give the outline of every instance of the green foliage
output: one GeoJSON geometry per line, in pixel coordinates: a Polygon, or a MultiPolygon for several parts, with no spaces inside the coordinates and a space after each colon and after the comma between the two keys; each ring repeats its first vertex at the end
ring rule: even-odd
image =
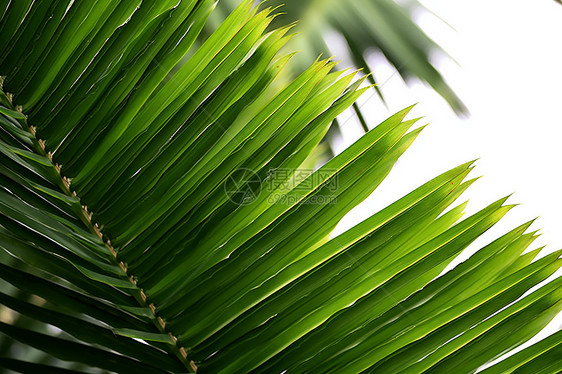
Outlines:
{"type": "MultiPolygon", "coordinates": [[[[401,77],[408,79],[414,77],[428,84],[445,99],[458,115],[467,111],[463,103],[446,83],[441,75],[430,60],[430,54],[436,52],[445,57],[445,52],[433,41],[412,21],[411,13],[427,10],[416,0],[396,3],[396,0],[269,0],[268,4],[278,6],[283,13],[279,23],[296,23],[296,30],[301,35],[289,43],[288,49],[301,51],[297,57],[298,61],[297,67],[305,68],[310,60],[321,54],[329,56],[336,52],[326,44],[326,36],[328,32],[336,33],[345,40],[349,55],[355,66],[367,72],[372,70],[366,59],[366,55],[374,51],[380,52],[396,70],[401,77]]],[[[219,11],[212,14],[211,25],[216,25],[233,9],[239,4],[241,0],[224,0],[219,3],[219,11]]],[[[384,102],[384,87],[375,87],[384,102]]],[[[374,78],[371,74],[368,78],[372,84],[377,84],[374,78]]]]}
{"type": "MultiPolygon", "coordinates": [[[[406,118],[410,107],[385,120],[333,160],[297,179],[334,119],[367,89],[354,73],[333,72],[334,62],[319,59],[291,82],[277,77],[291,56],[279,52],[289,39],[288,28],[270,30],[275,15],[271,8],[260,10],[244,0],[202,45],[195,44],[215,3],[211,0],[113,1],[0,1],[0,72],[4,86],[0,94],[0,366],[21,373],[117,373],[376,372],[471,372],[525,342],[544,327],[562,309],[560,278],[528,293],[561,267],[560,251],[537,260],[538,250],[527,252],[535,237],[526,223],[494,241],[449,272],[439,276],[456,256],[513,208],[503,198],[461,221],[464,205],[453,205],[474,180],[466,180],[473,163],[459,166],[439,176],[337,237],[328,237],[342,217],[374,191],[423,128],[406,118]],[[248,191],[256,177],[263,182],[250,200],[231,200],[228,191],[248,191]]],[[[561,363],[555,354],[562,335],[557,334],[486,370],[494,372],[559,372],[561,363]]]]}

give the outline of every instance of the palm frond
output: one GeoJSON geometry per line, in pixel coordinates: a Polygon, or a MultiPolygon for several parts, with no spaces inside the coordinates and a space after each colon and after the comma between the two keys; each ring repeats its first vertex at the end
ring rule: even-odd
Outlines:
{"type": "MultiPolygon", "coordinates": [[[[334,62],[320,59],[290,82],[277,77],[291,56],[279,52],[290,38],[287,28],[269,30],[276,13],[243,1],[202,45],[194,45],[215,3],[209,0],[142,2],[99,0],[88,2],[59,1],[9,2],[0,22],[3,89],[0,93],[0,245],[1,308],[22,321],[0,321],[3,339],[47,353],[36,357],[7,354],[0,364],[17,372],[92,372],[90,368],[122,373],[359,372],[471,372],[525,342],[544,327],[562,309],[559,278],[535,290],[561,266],[560,251],[536,260],[538,250],[526,252],[536,236],[528,222],[499,238],[450,271],[441,274],[464,249],[496,223],[513,207],[503,198],[461,221],[464,205],[453,205],[474,180],[467,180],[473,163],[464,164],[440,175],[343,234],[330,238],[331,232],[344,215],[373,192],[423,129],[407,117],[410,107],[388,118],[335,158],[317,168],[303,169],[337,115],[352,105],[365,90],[363,77],[333,71],[334,62]]],[[[501,370],[523,370],[538,357],[551,354],[560,342],[560,333],[520,353],[501,364],[501,370]]],[[[558,361],[542,368],[554,372],[560,369],[558,361]]]]}
{"type": "MultiPolygon", "coordinates": [[[[404,79],[416,78],[430,85],[438,94],[442,96],[457,114],[467,113],[466,107],[445,81],[431,60],[430,54],[437,53],[446,58],[446,53],[412,20],[413,12],[427,11],[418,1],[398,2],[394,0],[346,0],[342,1],[322,0],[301,1],[297,0],[269,0],[268,4],[281,7],[284,14],[280,19],[284,23],[297,22],[296,30],[300,35],[290,42],[289,49],[302,51],[297,59],[296,70],[304,69],[310,60],[321,54],[329,56],[342,52],[333,50],[325,40],[329,33],[336,33],[345,40],[348,54],[356,68],[369,72],[375,68],[367,62],[367,55],[375,51],[379,51],[404,79]]],[[[222,18],[238,5],[241,0],[226,0],[219,3],[222,12],[214,12],[212,25],[218,24],[222,18]]],[[[374,84],[382,84],[374,87],[384,102],[384,82],[376,82],[372,74],[367,77],[374,84]]]]}
{"type": "MultiPolygon", "coordinates": [[[[385,88],[386,78],[378,82],[373,74],[366,74],[376,68],[368,62],[368,55],[378,51],[395,71],[393,75],[400,76],[408,82],[414,78],[431,86],[438,94],[442,96],[457,115],[464,115],[468,113],[468,109],[447,83],[434,65],[430,56],[437,54],[444,58],[448,55],[412,20],[414,12],[427,11],[418,1],[411,1],[398,3],[394,0],[346,0],[342,1],[312,0],[307,1],[285,0],[268,0],[268,4],[278,7],[284,13],[272,23],[276,26],[295,23],[298,35],[286,44],[285,51],[299,51],[289,66],[291,71],[285,75],[292,76],[301,72],[318,56],[348,55],[354,67],[364,72],[374,91],[373,96],[377,95],[385,103],[385,88]],[[344,49],[331,48],[327,37],[337,35],[346,43],[344,49]]],[[[241,0],[223,0],[218,3],[218,10],[211,15],[211,20],[203,30],[204,37],[213,32],[229,13],[239,4],[241,0]]],[[[340,132],[339,123],[335,120],[324,142],[320,158],[331,158],[335,153],[333,145],[340,132]]],[[[370,128],[363,120],[364,115],[359,105],[353,105],[352,109],[363,130],[367,132],[370,128]]],[[[347,68],[346,64],[342,64],[342,68],[347,68]]]]}

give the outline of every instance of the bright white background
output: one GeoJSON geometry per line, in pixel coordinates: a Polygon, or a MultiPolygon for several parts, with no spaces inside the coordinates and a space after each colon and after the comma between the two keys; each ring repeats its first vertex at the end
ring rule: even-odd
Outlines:
{"type": "MultiPolygon", "coordinates": [[[[562,7],[553,0],[424,0],[423,4],[443,19],[422,11],[415,17],[420,26],[454,58],[458,63],[435,56],[435,62],[445,78],[469,108],[471,115],[464,119],[457,118],[439,96],[420,83],[411,84],[408,89],[402,80],[380,55],[369,56],[376,78],[381,84],[389,105],[387,109],[375,95],[367,94],[362,98],[361,105],[368,115],[369,124],[377,124],[390,114],[419,101],[412,117],[424,116],[428,126],[407,153],[403,156],[387,179],[367,201],[352,212],[338,228],[337,233],[367,217],[440,173],[467,161],[480,158],[472,176],[482,176],[462,198],[471,199],[466,214],[473,213],[501,197],[514,193],[508,202],[522,204],[510,212],[502,221],[469,249],[473,250],[527,221],[539,217],[532,228],[541,230],[543,234],[531,249],[548,244],[542,255],[562,247],[562,7]]],[[[345,137],[339,148],[347,146],[361,134],[359,126],[351,120],[344,124],[345,137]]],[[[558,317],[549,327],[549,332],[562,327],[562,317],[558,317]]]]}

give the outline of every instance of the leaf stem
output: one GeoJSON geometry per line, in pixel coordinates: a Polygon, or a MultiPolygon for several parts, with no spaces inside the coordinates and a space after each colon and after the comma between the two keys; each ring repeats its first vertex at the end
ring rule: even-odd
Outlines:
{"type": "MultiPolygon", "coordinates": [[[[170,344],[170,349],[178,358],[190,373],[197,373],[197,367],[193,361],[188,359],[185,348],[178,344],[178,339],[168,328],[165,321],[158,315],[156,306],[150,302],[142,287],[138,283],[135,276],[129,272],[127,265],[123,262],[118,260],[117,251],[101,230],[99,225],[91,220],[93,215],[88,209],[86,205],[82,205],[79,212],[77,212],[78,218],[82,221],[89,231],[96,235],[100,238],[111,254],[110,260],[120,268],[124,275],[136,288],[136,292],[131,292],[132,295],[142,307],[150,308],[153,316],[151,319],[160,333],[169,335],[174,344],[170,344]]],[[[54,161],[51,153],[46,150],[44,141],[37,138],[35,128],[28,124],[26,119],[25,122],[34,139],[34,150],[39,154],[48,158],[53,168],[59,177],[57,183],[62,192],[68,196],[79,198],[75,192],[71,190],[70,180],[61,174],[60,166],[54,161]]],[[[21,106],[14,106],[12,102],[12,94],[5,93],[13,109],[23,114],[21,106]]]]}

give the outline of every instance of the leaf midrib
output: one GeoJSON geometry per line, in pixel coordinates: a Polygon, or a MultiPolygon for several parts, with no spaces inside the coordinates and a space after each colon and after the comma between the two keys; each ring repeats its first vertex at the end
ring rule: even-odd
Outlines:
{"type": "MultiPolygon", "coordinates": [[[[116,250],[111,243],[111,241],[92,220],[93,213],[88,211],[87,206],[82,205],[80,209],[80,214],[76,214],[80,220],[90,232],[96,235],[100,239],[111,254],[110,261],[120,269],[125,277],[135,286],[134,291],[130,293],[137,301],[142,308],[150,308],[152,315],[151,319],[160,333],[170,336],[174,344],[170,344],[170,350],[180,361],[187,369],[191,373],[197,373],[197,367],[192,360],[188,360],[185,348],[179,345],[178,339],[174,333],[168,329],[165,321],[155,313],[157,309],[154,304],[150,302],[143,289],[138,283],[135,276],[129,273],[126,264],[118,260],[116,250]]],[[[30,137],[33,141],[32,147],[36,154],[46,157],[49,161],[49,167],[53,168],[58,176],[56,183],[64,195],[80,201],[80,197],[70,188],[70,180],[61,174],[61,170],[59,166],[54,160],[51,153],[46,150],[44,140],[37,139],[35,128],[27,123],[27,117],[22,111],[22,106],[14,106],[11,100],[12,95],[6,93],[10,105],[14,111],[24,117],[30,137]]]]}

